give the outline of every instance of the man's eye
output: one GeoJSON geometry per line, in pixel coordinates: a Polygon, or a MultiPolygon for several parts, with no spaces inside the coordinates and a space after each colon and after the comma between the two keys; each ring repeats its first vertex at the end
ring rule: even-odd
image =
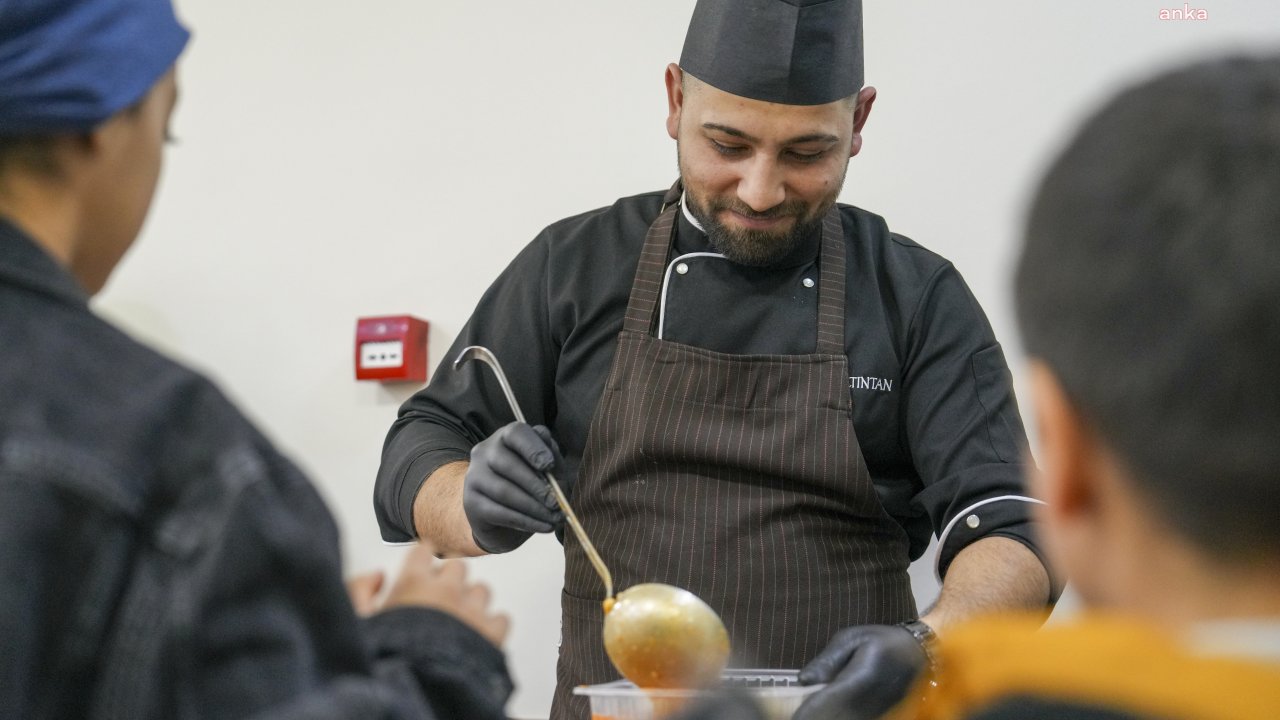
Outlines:
{"type": "Polygon", "coordinates": [[[714,140],[710,140],[711,143],[715,150],[721,154],[727,156],[732,156],[739,155],[745,152],[746,148],[742,146],[726,145],[714,140]]]}
{"type": "Polygon", "coordinates": [[[824,151],[809,153],[794,151],[788,151],[788,155],[794,160],[804,163],[811,163],[819,160],[827,153],[824,151]]]}

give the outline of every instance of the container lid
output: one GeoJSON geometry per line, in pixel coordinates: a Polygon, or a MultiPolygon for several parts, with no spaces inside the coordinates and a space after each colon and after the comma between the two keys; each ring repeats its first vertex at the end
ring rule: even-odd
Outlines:
{"type": "MultiPolygon", "coordinates": [[[[803,697],[821,690],[826,685],[800,685],[797,670],[732,669],[724,671],[720,688],[735,688],[744,690],[753,697],[803,697]]],[[[574,688],[573,693],[580,696],[621,698],[628,697],[663,698],[695,698],[715,692],[716,688],[708,690],[690,689],[642,689],[626,679],[612,682],[574,688]]]]}

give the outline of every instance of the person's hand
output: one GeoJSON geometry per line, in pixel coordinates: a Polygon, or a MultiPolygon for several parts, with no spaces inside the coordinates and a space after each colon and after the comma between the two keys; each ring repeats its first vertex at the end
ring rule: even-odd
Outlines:
{"type": "MultiPolygon", "coordinates": [[[[535,533],[549,533],[565,521],[544,473],[561,465],[560,450],[546,427],[514,422],[505,426],[474,447],[464,481],[463,506],[476,546],[490,553],[502,553],[515,549],[535,533]]],[[[567,494],[570,488],[561,486],[567,494]]]]}
{"type": "Polygon", "coordinates": [[[385,573],[379,569],[352,578],[346,582],[347,591],[356,613],[363,617],[373,614],[379,608],[378,596],[385,582],[385,573]]]}
{"type": "Polygon", "coordinates": [[[377,609],[385,610],[404,606],[433,608],[452,615],[473,629],[496,646],[501,647],[509,632],[509,619],[505,615],[493,613],[490,607],[490,592],[484,584],[466,582],[466,566],[458,560],[439,561],[434,557],[432,545],[420,542],[406,557],[399,576],[389,590],[385,599],[377,609]]]}
{"type": "Polygon", "coordinates": [[[928,658],[923,648],[910,631],[898,626],[868,625],[847,628],[836,634],[825,649],[801,671],[799,678],[804,685],[828,683],[827,687],[807,699],[794,716],[795,720],[860,720],[880,717],[902,699],[928,665],[928,658]]]}

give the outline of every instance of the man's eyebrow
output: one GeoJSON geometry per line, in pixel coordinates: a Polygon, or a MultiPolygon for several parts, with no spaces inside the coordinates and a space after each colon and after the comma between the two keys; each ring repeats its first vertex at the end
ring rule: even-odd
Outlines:
{"type": "MultiPolygon", "coordinates": [[[[814,142],[834,143],[839,141],[839,137],[825,133],[811,133],[788,139],[781,144],[786,145],[793,145],[814,142]]],[[[718,131],[734,137],[740,138],[749,142],[758,142],[758,139],[738,129],[715,123],[705,123],[701,126],[705,129],[718,131]]]]}
{"type": "Polygon", "coordinates": [[[787,140],[782,144],[787,145],[792,145],[815,142],[822,142],[831,143],[838,142],[840,138],[834,135],[823,133],[813,133],[799,136],[787,140]]]}
{"type": "Polygon", "coordinates": [[[714,130],[752,142],[758,142],[758,139],[738,129],[714,123],[703,123],[702,128],[710,130],[714,130]]]}

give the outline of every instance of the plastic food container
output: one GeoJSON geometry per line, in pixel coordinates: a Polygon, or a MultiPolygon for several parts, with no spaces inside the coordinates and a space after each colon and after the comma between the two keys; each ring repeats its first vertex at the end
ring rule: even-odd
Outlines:
{"type": "MultiPolygon", "coordinates": [[[[592,720],[661,720],[677,712],[696,699],[715,692],[700,690],[639,689],[630,681],[620,680],[615,682],[574,688],[574,694],[589,697],[592,720]]],[[[788,720],[807,697],[821,689],[823,685],[801,686],[797,680],[798,670],[726,670],[723,676],[723,686],[742,689],[760,705],[769,720],[788,720]]]]}

